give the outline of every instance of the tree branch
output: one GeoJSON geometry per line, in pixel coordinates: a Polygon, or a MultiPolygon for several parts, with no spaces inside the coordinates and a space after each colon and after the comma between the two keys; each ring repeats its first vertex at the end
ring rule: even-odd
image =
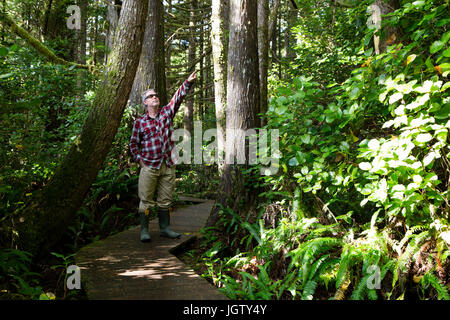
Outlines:
{"type": "Polygon", "coordinates": [[[6,26],[14,33],[23,39],[31,46],[40,54],[46,57],[50,62],[67,66],[74,66],[77,68],[86,69],[90,69],[88,65],[79,64],[72,62],[70,62],[56,56],[54,52],[41,43],[38,39],[34,38],[31,34],[21,27],[16,24],[11,17],[10,17],[5,13],[0,13],[0,21],[6,26]]]}
{"type": "Polygon", "coordinates": [[[297,4],[295,0],[291,0],[291,3],[294,8],[298,10],[298,8],[297,4]]]}

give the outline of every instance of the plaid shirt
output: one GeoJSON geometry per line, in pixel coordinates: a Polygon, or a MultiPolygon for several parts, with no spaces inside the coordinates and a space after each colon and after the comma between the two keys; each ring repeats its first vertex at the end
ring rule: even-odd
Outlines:
{"type": "Polygon", "coordinates": [[[152,119],[147,113],[137,119],[134,123],[129,145],[134,161],[138,162],[142,160],[144,164],[153,168],[159,169],[164,159],[168,167],[172,167],[178,159],[178,152],[176,152],[175,145],[171,138],[173,129],[173,119],[180,106],[183,99],[192,85],[186,80],[177,91],[169,103],[160,109],[156,117],[152,119]]]}

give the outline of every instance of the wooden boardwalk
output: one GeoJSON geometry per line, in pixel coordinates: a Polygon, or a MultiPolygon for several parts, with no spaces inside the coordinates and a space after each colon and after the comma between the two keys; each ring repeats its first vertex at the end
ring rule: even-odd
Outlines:
{"type": "Polygon", "coordinates": [[[81,284],[90,300],[226,300],[226,296],[222,294],[213,286],[197,274],[171,253],[176,247],[190,240],[205,224],[214,203],[213,201],[184,197],[180,197],[180,200],[198,203],[174,211],[171,218],[171,229],[182,234],[181,239],[171,239],[159,237],[159,228],[157,219],[150,221],[150,233],[153,241],[146,243],[141,243],[139,239],[140,233],[140,225],[128,230],[93,243],[81,249],[76,255],[75,260],[81,271],[81,284]]]}

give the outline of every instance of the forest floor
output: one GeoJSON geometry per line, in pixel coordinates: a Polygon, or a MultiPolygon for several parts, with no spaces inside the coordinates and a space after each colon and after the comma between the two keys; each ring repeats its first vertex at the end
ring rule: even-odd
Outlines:
{"type": "MultiPolygon", "coordinates": [[[[35,263],[31,268],[31,272],[40,275],[25,285],[29,285],[29,290],[41,287],[42,291],[59,300],[86,300],[88,298],[83,286],[80,290],[68,290],[66,287],[66,275],[67,267],[61,259],[50,254],[35,263]]],[[[126,216],[126,213],[135,212],[139,202],[137,195],[134,191],[119,198],[111,198],[107,204],[103,204],[101,211],[105,211],[110,207],[115,206],[122,209],[116,212],[112,215],[114,218],[110,220],[107,227],[100,232],[94,234],[91,229],[87,233],[80,234],[77,240],[77,247],[80,249],[91,244],[93,239],[102,240],[117,234],[136,227],[139,225],[139,219],[136,213],[126,216]]],[[[25,300],[30,299],[31,291],[24,294],[23,289],[16,288],[13,284],[7,282],[5,283],[0,283],[0,300],[25,300]]],[[[194,202],[177,198],[174,204],[173,210],[180,210],[194,204],[194,202]]],[[[67,241],[61,241],[64,245],[52,250],[68,257],[74,252],[67,247],[67,241]]],[[[152,213],[150,221],[155,223],[156,219],[156,214],[152,213]]],[[[71,265],[74,259],[68,259],[71,265]]]]}
{"type": "Polygon", "coordinates": [[[208,217],[214,202],[206,200],[188,198],[184,200],[198,203],[178,209],[172,213],[171,228],[182,234],[180,239],[169,239],[160,237],[157,219],[150,222],[150,233],[153,240],[149,243],[140,243],[139,238],[139,226],[130,229],[91,244],[78,251],[76,255],[76,264],[81,268],[82,282],[86,288],[86,292],[89,299],[98,300],[124,299],[153,300],[178,299],[182,300],[189,299],[199,300],[212,299],[227,299],[185,264],[174,256],[172,252],[184,246],[187,241],[191,241],[204,225],[208,217]]]}

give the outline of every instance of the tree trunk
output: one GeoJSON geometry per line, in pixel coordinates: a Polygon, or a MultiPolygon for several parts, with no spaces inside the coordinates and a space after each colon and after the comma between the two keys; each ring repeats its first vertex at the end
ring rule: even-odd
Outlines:
{"type": "Polygon", "coordinates": [[[105,59],[105,65],[107,62],[107,58],[109,55],[110,50],[112,49],[112,45],[114,40],[114,35],[118,24],[120,13],[120,7],[121,5],[119,1],[115,0],[109,0],[107,6],[107,20],[109,25],[105,41],[106,52],[105,59]]]}
{"type": "Polygon", "coordinates": [[[214,80],[215,110],[216,115],[217,137],[218,165],[219,173],[221,175],[224,163],[225,144],[224,140],[225,138],[226,104],[226,84],[227,78],[226,74],[228,39],[226,36],[228,29],[228,18],[229,12],[228,2],[219,0],[212,0],[211,31],[211,39],[213,58],[214,80]]]}
{"type": "Polygon", "coordinates": [[[268,0],[258,0],[258,44],[259,66],[260,90],[260,112],[263,114],[261,118],[260,125],[262,128],[266,123],[264,115],[267,111],[268,107],[268,85],[267,81],[268,75],[268,49],[269,45],[268,30],[268,21],[269,5],[268,0]]]}
{"type": "MultiPolygon", "coordinates": [[[[172,47],[170,40],[166,40],[165,47],[165,56],[166,54],[165,62],[166,70],[171,70],[172,47]]],[[[167,23],[166,20],[164,21],[165,26],[168,25],[169,18],[172,13],[172,0],[167,0],[168,3],[166,7],[167,13],[166,18],[167,16],[167,23]]],[[[167,76],[166,79],[166,91],[169,86],[169,81],[167,76]]],[[[166,32],[168,32],[170,28],[165,28],[166,32]]]]}
{"type": "MultiPolygon", "coordinates": [[[[87,18],[88,0],[78,0],[77,3],[80,8],[81,17],[80,26],[80,30],[77,30],[77,63],[82,65],[86,64],[86,48],[87,34],[86,36],[87,28],[87,18]]],[[[85,90],[85,85],[83,85],[83,81],[85,81],[86,75],[86,71],[79,71],[78,74],[77,84],[78,90],[78,95],[80,98],[84,96],[85,90]]]]}
{"type": "MultiPolygon", "coordinates": [[[[196,43],[195,39],[196,29],[196,20],[195,18],[197,6],[198,8],[197,0],[192,0],[190,4],[190,11],[189,28],[190,32],[188,52],[188,68],[187,70],[188,74],[192,73],[195,68],[196,43]]],[[[184,130],[186,130],[186,135],[189,131],[192,137],[194,122],[193,114],[194,112],[194,104],[193,95],[189,95],[186,99],[184,111],[184,130]]]]}
{"type": "Polygon", "coordinates": [[[155,89],[159,95],[161,106],[167,104],[166,88],[165,67],[164,40],[164,14],[161,1],[157,0],[146,0],[148,3],[148,11],[146,23],[146,27],[139,64],[134,81],[133,87],[130,96],[130,104],[142,106],[139,110],[143,110],[142,100],[142,93],[148,89],[155,89]]]}
{"type": "Polygon", "coordinates": [[[47,7],[45,11],[44,18],[44,24],[42,33],[43,35],[47,35],[48,33],[48,29],[50,16],[53,0],[49,0],[47,6],[47,7]]]}
{"type": "MultiPolygon", "coordinates": [[[[291,62],[293,62],[296,56],[294,49],[296,39],[292,29],[298,21],[298,10],[294,8],[292,2],[286,3],[287,9],[286,21],[287,25],[287,29],[284,34],[284,51],[285,55],[284,58],[284,62],[286,66],[291,62]]],[[[291,76],[288,72],[284,72],[284,79],[288,81],[292,81],[291,76]]]]}
{"type": "Polygon", "coordinates": [[[124,109],[126,105],[138,64],[140,55],[147,11],[147,1],[131,0],[124,0],[122,12],[119,22],[120,28],[117,33],[113,48],[109,58],[103,80],[97,91],[93,106],[84,124],[80,134],[56,170],[52,178],[46,186],[29,201],[20,214],[19,221],[14,221],[18,235],[15,240],[19,248],[30,252],[35,255],[40,254],[46,254],[62,237],[68,225],[74,217],[105,159],[110,148],[120,123],[124,109]]]}
{"type": "MultiPolygon", "coordinates": [[[[239,212],[241,200],[246,204],[252,203],[251,197],[255,196],[248,187],[245,187],[242,172],[248,165],[249,158],[245,154],[247,148],[239,148],[245,140],[245,130],[255,128],[256,114],[259,109],[260,97],[257,39],[257,2],[253,0],[232,0],[230,7],[230,31],[228,55],[227,97],[226,120],[227,129],[226,136],[226,158],[219,188],[218,201],[222,206],[232,208],[234,212],[239,212]],[[236,156],[239,164],[234,164],[236,156]]],[[[212,212],[207,222],[208,226],[215,225],[219,217],[219,208],[217,205],[212,212]]]]}
{"type": "Polygon", "coordinates": [[[200,59],[199,76],[198,80],[199,84],[198,85],[200,89],[199,91],[198,108],[199,112],[198,113],[200,121],[203,121],[204,111],[204,101],[205,97],[204,92],[205,83],[204,68],[204,42],[203,25],[200,25],[199,30],[199,45],[200,59]]]}
{"type": "Polygon", "coordinates": [[[281,0],[274,0],[274,3],[271,9],[270,10],[268,32],[268,38],[271,39],[272,39],[274,32],[275,28],[276,29],[278,13],[281,2],[281,0]]]}
{"type": "MultiPolygon", "coordinates": [[[[374,45],[375,53],[378,54],[386,51],[387,47],[391,45],[401,38],[399,36],[400,28],[393,26],[388,26],[383,29],[381,33],[381,38],[379,34],[374,35],[374,45]]],[[[397,0],[392,0],[386,1],[376,0],[370,7],[372,14],[371,18],[373,22],[379,30],[381,28],[381,24],[382,16],[391,12],[399,8],[399,4],[397,0]]]]}
{"type": "MultiPolygon", "coordinates": [[[[382,16],[389,13],[394,11],[400,7],[400,4],[398,0],[375,0],[368,8],[371,14],[367,23],[370,25],[375,25],[379,31],[374,36],[374,50],[377,55],[385,51],[387,47],[397,42],[400,38],[401,27],[393,26],[388,26],[381,30],[382,20],[382,16]]],[[[339,5],[347,7],[353,7],[358,5],[358,1],[352,0],[336,0],[339,5]]]]}

